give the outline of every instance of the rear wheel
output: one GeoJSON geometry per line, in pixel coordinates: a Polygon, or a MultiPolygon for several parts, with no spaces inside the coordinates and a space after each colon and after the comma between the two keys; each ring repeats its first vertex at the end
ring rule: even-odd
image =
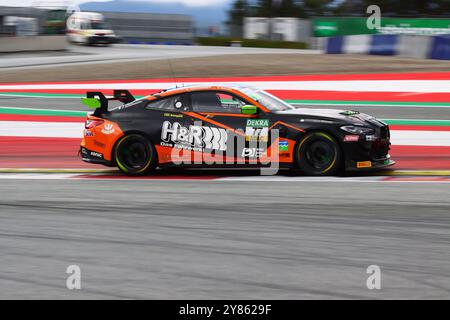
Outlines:
{"type": "Polygon", "coordinates": [[[342,158],[342,152],[336,140],[330,135],[324,132],[311,132],[304,137],[298,144],[296,152],[296,166],[299,170],[308,175],[318,176],[323,175],[332,175],[336,173],[341,166],[342,158]]]}
{"type": "Polygon", "coordinates": [[[131,135],[124,136],[117,144],[115,151],[115,161],[120,170],[127,175],[134,176],[145,175],[152,171],[156,168],[156,152],[151,142],[143,136],[136,134],[129,134],[131,135]]]}

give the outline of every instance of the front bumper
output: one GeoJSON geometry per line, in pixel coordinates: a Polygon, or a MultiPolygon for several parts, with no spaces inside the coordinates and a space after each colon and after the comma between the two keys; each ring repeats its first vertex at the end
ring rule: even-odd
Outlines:
{"type": "Polygon", "coordinates": [[[345,165],[345,169],[348,171],[356,171],[373,170],[385,168],[394,165],[395,163],[389,154],[390,146],[391,145],[389,137],[383,138],[378,137],[373,139],[367,139],[363,136],[356,142],[344,143],[345,165]]]}
{"type": "Polygon", "coordinates": [[[347,160],[346,163],[346,171],[361,171],[374,170],[386,168],[391,166],[395,164],[395,161],[392,160],[389,154],[386,157],[378,159],[374,159],[365,161],[361,161],[347,160]]]}
{"type": "Polygon", "coordinates": [[[115,37],[109,36],[91,36],[88,38],[88,42],[91,44],[111,44],[118,43],[120,40],[120,38],[113,36],[115,37]]]}

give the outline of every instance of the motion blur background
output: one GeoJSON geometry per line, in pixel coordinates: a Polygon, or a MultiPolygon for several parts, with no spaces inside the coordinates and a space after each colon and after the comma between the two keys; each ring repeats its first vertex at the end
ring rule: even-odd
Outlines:
{"type": "MultiPolygon", "coordinates": [[[[0,37],[54,36],[53,42],[57,42],[57,36],[66,34],[66,20],[73,12],[81,11],[102,13],[110,27],[122,38],[124,43],[139,44],[183,44],[224,45],[299,48],[327,48],[327,41],[319,38],[359,35],[407,35],[431,37],[448,34],[450,3],[446,1],[373,1],[355,0],[351,1],[337,0],[330,1],[322,0],[218,0],[214,1],[192,0],[165,0],[129,1],[125,0],[103,1],[48,1],[26,1],[1,0],[0,5],[0,37]],[[382,11],[382,18],[380,27],[376,29],[369,29],[366,24],[368,15],[367,8],[374,4],[379,6],[382,11]]],[[[3,41],[0,47],[3,52],[34,49],[46,50],[28,38],[29,45],[13,49],[7,46],[7,41],[3,41]]],[[[349,53],[362,53],[368,37],[354,37],[346,40],[360,46],[349,53]]],[[[391,37],[389,41],[379,37],[376,41],[388,48],[378,54],[388,54],[387,50],[393,50],[391,37]]],[[[61,43],[53,48],[61,50],[67,48],[61,43]]]]}
{"type": "Polygon", "coordinates": [[[0,298],[176,298],[180,299],[381,298],[448,298],[450,290],[450,196],[450,1],[273,0],[161,0],[63,1],[0,0],[0,298]],[[127,89],[137,98],[181,84],[234,82],[259,86],[299,108],[352,109],[375,116],[391,125],[392,157],[397,163],[391,170],[370,174],[320,178],[294,176],[284,172],[267,178],[251,171],[204,170],[159,171],[153,176],[129,179],[112,170],[82,162],[77,156],[87,111],[80,101],[87,91],[127,89]],[[67,291],[65,269],[74,263],[82,269],[82,291],[67,291]],[[382,290],[366,289],[366,268],[374,263],[382,269],[382,290]],[[368,6],[377,5],[382,13],[376,29],[367,28],[368,6]],[[74,13],[80,17],[79,22],[67,23],[74,13]]]}

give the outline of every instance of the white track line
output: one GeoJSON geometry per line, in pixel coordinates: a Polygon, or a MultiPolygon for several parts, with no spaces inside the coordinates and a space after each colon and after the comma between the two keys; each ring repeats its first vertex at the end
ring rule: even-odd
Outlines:
{"type": "Polygon", "coordinates": [[[77,175],[72,174],[61,174],[51,173],[47,174],[41,173],[4,173],[0,174],[0,180],[54,180],[62,180],[71,178],[77,175]]]}
{"type": "Polygon", "coordinates": [[[17,90],[28,90],[77,89],[98,90],[118,89],[141,90],[149,90],[173,88],[177,85],[225,85],[240,84],[253,86],[267,90],[307,90],[330,91],[377,92],[396,92],[429,93],[450,93],[450,80],[340,80],[338,81],[247,81],[225,82],[186,82],[182,83],[166,82],[110,83],[96,83],[92,84],[78,83],[50,84],[28,84],[0,85],[0,91],[17,90]]]}
{"type": "MultiPolygon", "coordinates": [[[[73,138],[82,138],[82,134],[84,127],[84,123],[58,122],[50,122],[0,121],[0,136],[31,137],[50,137],[73,138]]],[[[404,130],[391,130],[391,140],[393,145],[412,145],[435,146],[450,146],[450,131],[426,131],[404,130]]]]}
{"type": "Polygon", "coordinates": [[[409,145],[422,146],[450,146],[450,131],[425,131],[403,130],[391,130],[391,143],[394,145],[401,145],[405,146],[409,145]]]}
{"type": "Polygon", "coordinates": [[[154,181],[168,181],[172,182],[189,181],[199,183],[203,183],[207,182],[211,183],[220,182],[241,182],[248,183],[262,182],[266,183],[269,182],[273,183],[280,182],[286,183],[286,182],[309,183],[313,182],[324,183],[410,183],[427,183],[450,184],[450,180],[434,181],[423,181],[405,180],[401,181],[393,180],[383,180],[387,177],[380,176],[376,177],[299,177],[273,176],[228,177],[210,180],[184,179],[172,179],[162,178],[146,179],[119,177],[118,179],[110,178],[105,178],[101,176],[92,175],[88,178],[78,174],[51,174],[37,173],[33,174],[29,173],[0,173],[0,180],[75,180],[80,181],[80,180],[93,182],[98,181],[116,181],[119,183],[123,183],[123,181],[133,181],[133,183],[139,182],[154,183],[154,181]]]}
{"type": "MultiPolygon", "coordinates": [[[[85,113],[86,116],[88,112],[92,112],[92,109],[91,111],[87,110],[83,111],[84,110],[70,110],[54,109],[38,108],[16,107],[0,106],[0,111],[3,109],[13,110],[24,111],[37,111],[54,112],[73,113],[77,115],[83,113],[85,113]]],[[[57,117],[59,116],[54,116],[57,117]]]]}
{"type": "Polygon", "coordinates": [[[84,126],[84,123],[60,122],[44,122],[0,121],[0,136],[29,137],[50,137],[73,138],[82,138],[84,126]]]}

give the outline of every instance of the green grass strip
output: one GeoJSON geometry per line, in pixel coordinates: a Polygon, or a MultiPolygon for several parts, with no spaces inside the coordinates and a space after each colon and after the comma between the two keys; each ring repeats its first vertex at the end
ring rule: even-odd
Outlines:
{"type": "Polygon", "coordinates": [[[30,92],[0,92],[0,96],[7,96],[20,97],[41,98],[81,98],[85,97],[85,95],[77,94],[70,94],[50,93],[30,92]]]}
{"type": "MultiPolygon", "coordinates": [[[[88,111],[53,110],[49,109],[18,108],[0,107],[0,114],[28,115],[35,116],[58,116],[81,117],[85,117],[88,111]]],[[[422,126],[450,126],[450,120],[434,120],[412,119],[381,119],[390,125],[399,125],[422,126]]]]}
{"type": "MultiPolygon", "coordinates": [[[[26,92],[0,92],[0,96],[20,97],[31,98],[62,98],[79,99],[84,98],[87,96],[84,94],[70,94],[54,93],[26,92]]],[[[134,97],[138,99],[143,97],[145,96],[140,96],[138,95],[134,97]]]]}
{"type": "Polygon", "coordinates": [[[384,119],[386,120],[382,120],[390,125],[401,125],[420,126],[450,126],[450,120],[436,120],[406,119],[384,119]]]}
{"type": "Polygon", "coordinates": [[[324,100],[284,100],[290,104],[299,105],[331,105],[354,106],[383,106],[406,107],[414,106],[417,107],[450,107],[450,102],[401,102],[379,101],[346,101],[324,100]]]}
{"type": "MultiPolygon", "coordinates": [[[[325,100],[289,100],[284,100],[290,104],[301,105],[315,105],[324,106],[328,105],[357,106],[379,106],[412,107],[450,107],[450,102],[403,102],[381,101],[347,101],[325,100]]],[[[51,93],[27,92],[0,92],[0,96],[30,97],[41,98],[82,98],[86,96],[83,94],[73,94],[51,93]]],[[[134,96],[139,99],[144,96],[134,96]]]]}

